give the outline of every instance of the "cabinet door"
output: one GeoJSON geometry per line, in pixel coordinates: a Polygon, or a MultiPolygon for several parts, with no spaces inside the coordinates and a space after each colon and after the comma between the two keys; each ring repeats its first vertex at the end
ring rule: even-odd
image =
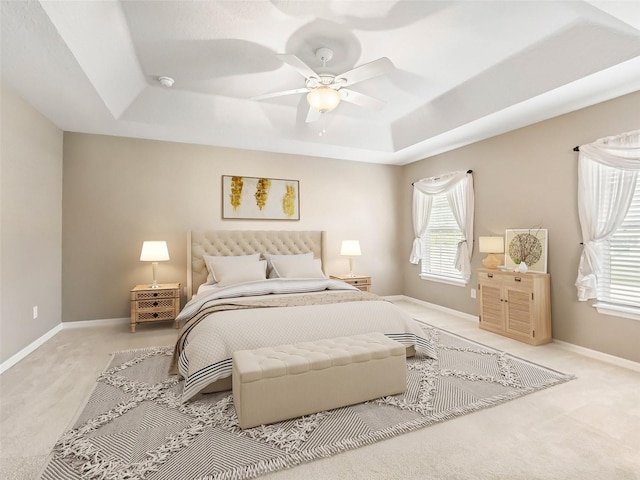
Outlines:
{"type": "Polygon", "coordinates": [[[506,321],[505,330],[516,335],[521,335],[530,338],[532,329],[532,321],[531,290],[511,287],[505,287],[504,297],[505,303],[505,315],[506,321]]]}
{"type": "Polygon", "coordinates": [[[501,292],[502,288],[499,282],[493,283],[484,283],[480,283],[480,319],[482,327],[504,330],[504,325],[503,304],[501,296],[501,292]]]}

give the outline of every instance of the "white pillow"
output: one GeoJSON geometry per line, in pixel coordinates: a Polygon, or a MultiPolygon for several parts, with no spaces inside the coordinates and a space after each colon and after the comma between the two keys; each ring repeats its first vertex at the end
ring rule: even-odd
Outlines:
{"type": "Polygon", "coordinates": [[[225,287],[242,283],[262,280],[266,280],[266,261],[262,261],[238,263],[230,262],[214,264],[214,275],[218,280],[217,287],[225,287]]]}
{"type": "Polygon", "coordinates": [[[260,260],[260,254],[256,253],[256,254],[247,255],[229,256],[219,256],[203,255],[204,262],[209,273],[206,282],[208,284],[214,284],[219,283],[213,272],[214,268],[211,266],[222,263],[232,263],[237,265],[242,262],[256,262],[260,260]]]}
{"type": "Polygon", "coordinates": [[[321,268],[321,260],[306,257],[304,258],[286,258],[286,256],[272,260],[274,273],[279,278],[326,278],[321,268]]]}
{"type": "Polygon", "coordinates": [[[277,274],[273,269],[273,260],[282,258],[306,259],[313,259],[313,252],[309,252],[304,254],[272,254],[264,253],[263,256],[267,262],[267,270],[268,278],[278,278],[277,274]]]}

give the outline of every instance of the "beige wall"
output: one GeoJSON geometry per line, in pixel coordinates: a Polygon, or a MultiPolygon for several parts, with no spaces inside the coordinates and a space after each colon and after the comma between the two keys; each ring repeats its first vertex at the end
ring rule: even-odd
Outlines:
{"type": "Polygon", "coordinates": [[[401,206],[396,194],[401,173],[399,167],[202,146],[94,135],[65,133],[64,142],[63,233],[63,285],[62,289],[63,321],[71,321],[127,317],[129,313],[129,290],[136,284],[151,281],[151,265],[138,261],[143,240],[167,240],[171,261],[159,263],[158,280],[162,282],[178,281],[186,286],[186,234],[189,229],[321,229],[327,231],[328,273],[348,273],[348,260],[339,256],[341,239],[360,239],[363,253],[355,262],[355,270],[374,276],[374,291],[382,295],[401,294],[401,273],[396,267],[397,252],[400,247],[395,223],[401,212],[401,206]],[[235,175],[295,179],[300,181],[300,221],[242,221],[221,219],[221,175],[235,175]]]}
{"type": "Polygon", "coordinates": [[[473,169],[475,192],[475,241],[472,268],[481,268],[484,254],[478,254],[477,237],[483,235],[503,235],[506,228],[528,228],[540,225],[549,230],[548,270],[551,275],[552,322],[554,338],[613,355],[640,362],[640,321],[598,314],[589,302],[577,302],[574,284],[581,251],[581,236],[577,210],[577,154],[571,150],[574,146],[591,142],[599,138],[640,128],[640,92],[622,97],[417,162],[404,168],[401,194],[403,207],[402,245],[403,294],[475,315],[478,310],[477,301],[471,298],[471,288],[477,288],[477,277],[474,272],[470,285],[464,288],[420,280],[417,267],[408,263],[413,233],[411,222],[411,181],[454,170],[473,169]]]}
{"type": "MultiPolygon", "coordinates": [[[[167,239],[172,260],[159,265],[159,281],[186,281],[186,233],[189,228],[252,229],[325,229],[328,233],[328,273],[345,273],[349,263],[338,254],[341,239],[359,238],[364,255],[356,260],[356,270],[374,277],[374,292],[384,295],[403,294],[475,315],[478,303],[470,297],[470,288],[476,284],[476,275],[467,289],[419,280],[416,267],[407,262],[413,235],[411,224],[411,181],[446,171],[473,168],[476,193],[475,235],[503,234],[505,228],[542,224],[549,229],[549,270],[551,274],[554,335],[558,339],[639,362],[640,322],[598,314],[589,304],[576,302],[573,284],[581,248],[576,204],[577,164],[573,146],[639,127],[640,93],[629,95],[406,166],[399,167],[191,145],[71,133],[63,133],[2,84],[1,211],[0,361],[4,361],[63,321],[127,317],[129,313],[128,291],[133,285],[150,281],[151,266],[138,260],[143,239],[167,239]],[[300,179],[301,222],[222,221],[220,179],[223,174],[300,179]],[[39,320],[31,319],[33,305],[39,305],[39,320]]],[[[472,267],[482,266],[476,244],[472,267]]]]}
{"type": "Polygon", "coordinates": [[[0,204],[1,231],[0,236],[0,364],[59,324],[61,319],[61,246],[62,156],[63,133],[20,98],[12,89],[3,82],[0,85],[1,91],[0,204]],[[33,306],[38,306],[38,319],[32,319],[33,306]]]}

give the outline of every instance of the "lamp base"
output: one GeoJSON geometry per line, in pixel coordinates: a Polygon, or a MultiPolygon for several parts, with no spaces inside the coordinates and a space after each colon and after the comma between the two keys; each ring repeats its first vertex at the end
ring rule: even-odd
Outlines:
{"type": "Polygon", "coordinates": [[[486,258],[482,260],[482,262],[485,267],[485,268],[492,269],[497,269],[500,264],[500,260],[492,253],[489,253],[486,258]]]}
{"type": "Polygon", "coordinates": [[[157,282],[156,278],[158,262],[152,262],[153,279],[153,283],[151,284],[149,288],[154,288],[152,289],[159,288],[160,286],[157,282]]]}

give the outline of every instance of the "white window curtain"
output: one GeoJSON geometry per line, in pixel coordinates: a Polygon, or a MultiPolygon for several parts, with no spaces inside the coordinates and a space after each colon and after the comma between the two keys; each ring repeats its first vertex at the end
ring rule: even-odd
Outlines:
{"type": "Polygon", "coordinates": [[[468,280],[471,274],[471,255],[473,251],[473,233],[474,201],[473,178],[470,171],[458,171],[441,176],[422,179],[414,183],[413,198],[413,222],[415,238],[409,261],[413,264],[418,264],[422,257],[422,247],[421,238],[427,231],[433,196],[446,193],[448,201],[457,223],[465,239],[459,243],[454,267],[468,280]]]}
{"type": "Polygon", "coordinates": [[[640,170],[640,129],[628,133],[600,139],[593,143],[579,146],[578,197],[578,209],[583,241],[583,250],[580,260],[576,283],[578,300],[582,301],[597,298],[598,281],[601,276],[603,267],[603,243],[619,228],[626,216],[631,204],[635,188],[637,175],[640,170]]]}

